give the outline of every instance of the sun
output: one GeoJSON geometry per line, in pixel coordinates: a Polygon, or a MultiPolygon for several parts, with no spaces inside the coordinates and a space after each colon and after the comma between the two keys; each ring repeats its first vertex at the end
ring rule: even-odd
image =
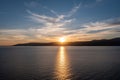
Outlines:
{"type": "Polygon", "coordinates": [[[64,41],[65,43],[65,39],[66,38],[63,37],[59,38],[59,42],[63,43],[64,41]]]}

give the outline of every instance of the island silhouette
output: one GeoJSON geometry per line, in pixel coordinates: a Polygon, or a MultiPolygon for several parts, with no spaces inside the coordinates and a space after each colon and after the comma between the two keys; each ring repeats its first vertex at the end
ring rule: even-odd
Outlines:
{"type": "Polygon", "coordinates": [[[34,42],[28,43],[24,43],[13,45],[14,46],[120,46],[120,38],[115,38],[111,39],[106,39],[96,40],[88,41],[84,41],[70,42],[66,42],[63,44],[58,43],[60,42],[56,42],[44,43],[38,43],[34,42]]]}

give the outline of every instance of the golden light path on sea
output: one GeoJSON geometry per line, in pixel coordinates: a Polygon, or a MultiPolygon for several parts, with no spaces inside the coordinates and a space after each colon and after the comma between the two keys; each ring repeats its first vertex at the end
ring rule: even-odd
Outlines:
{"type": "Polygon", "coordinates": [[[56,80],[70,80],[70,75],[71,75],[69,62],[67,54],[65,50],[65,47],[61,46],[59,49],[56,60],[55,71],[55,76],[56,80]]]}

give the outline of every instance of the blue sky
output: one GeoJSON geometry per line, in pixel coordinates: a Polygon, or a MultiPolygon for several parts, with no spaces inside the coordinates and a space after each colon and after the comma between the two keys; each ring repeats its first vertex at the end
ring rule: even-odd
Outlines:
{"type": "Polygon", "coordinates": [[[98,39],[110,38],[119,37],[120,31],[120,0],[0,0],[0,45],[10,45],[18,43],[31,42],[53,42],[58,41],[59,36],[60,37],[66,37],[67,41],[84,41],[98,39]]]}

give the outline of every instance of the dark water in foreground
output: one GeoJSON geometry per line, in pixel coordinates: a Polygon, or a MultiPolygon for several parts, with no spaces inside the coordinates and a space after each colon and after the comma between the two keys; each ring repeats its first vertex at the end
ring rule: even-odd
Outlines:
{"type": "Polygon", "coordinates": [[[120,80],[120,47],[86,47],[53,47],[49,46],[47,47],[0,47],[0,80],[120,80]]]}

